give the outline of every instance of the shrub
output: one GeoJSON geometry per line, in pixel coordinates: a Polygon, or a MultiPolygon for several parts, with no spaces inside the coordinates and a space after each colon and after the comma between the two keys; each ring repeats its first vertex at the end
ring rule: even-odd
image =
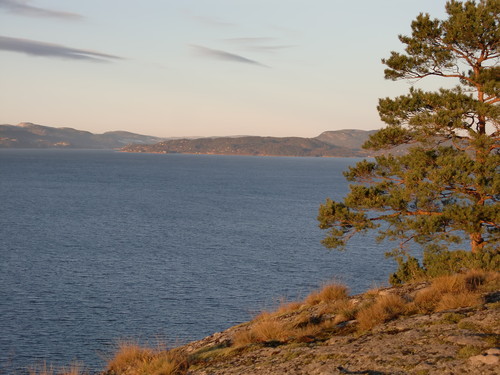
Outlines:
{"type": "Polygon", "coordinates": [[[432,250],[428,250],[424,251],[423,260],[423,266],[421,266],[418,260],[413,257],[408,257],[405,262],[402,258],[398,258],[398,268],[396,272],[390,276],[389,282],[393,285],[399,285],[406,282],[417,281],[424,278],[433,278],[441,276],[456,274],[465,270],[473,270],[494,271],[500,269],[500,251],[494,249],[490,249],[479,253],[473,253],[468,251],[458,250],[454,251],[432,250]]]}
{"type": "Polygon", "coordinates": [[[406,262],[400,257],[396,259],[398,263],[398,268],[396,272],[389,277],[389,282],[393,285],[399,285],[407,282],[414,281],[425,276],[425,270],[420,266],[419,262],[416,258],[409,256],[406,262]]]}

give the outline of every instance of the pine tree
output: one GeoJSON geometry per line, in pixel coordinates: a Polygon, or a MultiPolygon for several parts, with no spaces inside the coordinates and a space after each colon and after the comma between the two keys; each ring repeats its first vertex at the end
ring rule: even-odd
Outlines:
{"type": "Polygon", "coordinates": [[[322,244],[329,248],[342,248],[354,234],[378,229],[380,239],[399,240],[399,246],[392,255],[406,254],[406,245],[415,242],[427,249],[446,250],[451,243],[465,243],[468,249],[477,255],[487,250],[497,252],[500,239],[500,63],[500,0],[462,1],[451,0],[446,3],[447,20],[432,19],[428,14],[420,14],[411,24],[411,36],[399,36],[399,40],[405,45],[405,53],[391,52],[390,57],[381,61],[386,65],[385,78],[392,80],[418,80],[424,84],[427,77],[439,77],[451,85],[434,92],[411,88],[406,96],[379,99],[378,110],[381,118],[387,125],[368,140],[363,147],[374,150],[381,150],[404,144],[410,145],[407,154],[396,156],[388,154],[360,162],[343,174],[353,183],[343,202],[328,200],[320,207],[318,219],[322,229],[327,229],[328,233],[322,244]]]}

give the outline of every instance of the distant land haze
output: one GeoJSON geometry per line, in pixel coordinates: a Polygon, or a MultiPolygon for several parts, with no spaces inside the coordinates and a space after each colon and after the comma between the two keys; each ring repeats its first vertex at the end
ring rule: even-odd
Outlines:
{"type": "Polygon", "coordinates": [[[221,137],[191,138],[164,138],[121,131],[115,131],[98,134],[66,127],[59,128],[24,122],[17,125],[0,125],[0,148],[54,148],[77,149],[117,149],[128,152],[211,154],[289,156],[337,156],[342,157],[365,156],[369,153],[360,147],[376,130],[370,131],[351,129],[324,132],[315,138],[289,137],[230,136],[221,137]]]}

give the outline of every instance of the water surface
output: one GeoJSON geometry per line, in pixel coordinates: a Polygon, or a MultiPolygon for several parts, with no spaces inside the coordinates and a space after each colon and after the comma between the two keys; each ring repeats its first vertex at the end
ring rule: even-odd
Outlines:
{"type": "Polygon", "coordinates": [[[344,282],[356,293],[385,282],[392,266],[383,256],[386,246],[376,244],[373,238],[362,238],[353,242],[345,253],[327,251],[319,244],[324,232],[318,230],[316,219],[318,207],[326,198],[339,199],[348,191],[342,172],[357,159],[329,158],[293,158],[190,155],[131,154],[108,151],[68,150],[0,150],[0,194],[2,201],[0,224],[0,371],[8,373],[43,360],[60,366],[75,360],[82,361],[93,371],[103,367],[103,356],[109,355],[117,339],[160,340],[168,342],[195,340],[249,319],[253,313],[276,304],[278,298],[296,299],[304,296],[322,283],[335,278],[344,282]]]}

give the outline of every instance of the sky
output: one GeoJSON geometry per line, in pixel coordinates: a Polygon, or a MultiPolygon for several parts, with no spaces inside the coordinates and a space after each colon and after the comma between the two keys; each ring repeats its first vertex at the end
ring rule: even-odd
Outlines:
{"type": "Polygon", "coordinates": [[[384,80],[381,59],[404,49],[397,36],[410,34],[410,23],[421,12],[444,19],[444,0],[80,0],[0,0],[0,125],[27,122],[56,127],[69,127],[98,133],[120,130],[163,137],[243,135],[315,137],[324,131],[346,129],[375,129],[383,127],[376,110],[379,97],[392,97],[406,93],[411,83],[384,80]]]}

